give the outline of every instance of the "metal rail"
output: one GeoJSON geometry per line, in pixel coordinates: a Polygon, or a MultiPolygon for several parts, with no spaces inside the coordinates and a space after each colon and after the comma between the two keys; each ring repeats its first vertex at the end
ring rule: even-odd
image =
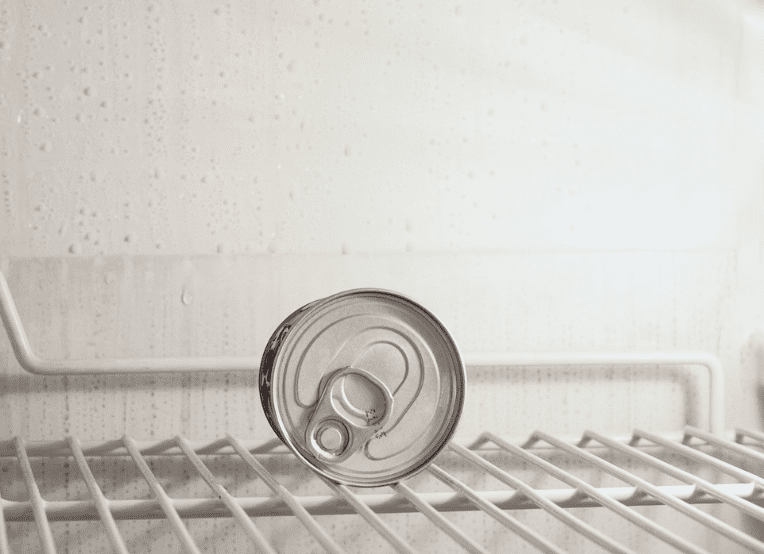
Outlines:
{"type": "Polygon", "coordinates": [[[17,465],[29,499],[15,502],[0,497],[0,554],[10,553],[6,522],[34,522],[43,553],[57,552],[51,521],[99,521],[114,552],[126,553],[125,542],[115,521],[127,519],[163,519],[167,521],[185,552],[201,552],[183,521],[194,518],[232,518],[257,551],[275,553],[253,516],[295,516],[316,542],[329,552],[344,552],[343,545],[314,517],[319,515],[354,514],[364,521],[398,552],[409,554],[415,551],[393,526],[378,517],[385,513],[420,513],[454,543],[471,552],[485,552],[487,548],[443,516],[443,512],[480,510],[542,552],[563,552],[562,548],[545,535],[545,529],[534,529],[511,515],[510,510],[541,509],[608,552],[628,553],[634,550],[612,537],[609,529],[595,528],[566,507],[606,507],[640,530],[684,552],[705,552],[701,545],[634,510],[633,506],[658,505],[683,514],[724,538],[755,552],[764,552],[764,544],[726,522],[696,508],[695,504],[722,503],[744,515],[764,519],[764,478],[760,459],[764,436],[738,429],[734,441],[687,427],[683,434],[666,436],[636,430],[628,440],[616,440],[593,431],[586,431],[576,444],[537,430],[529,439],[510,441],[487,431],[469,448],[455,444],[450,445],[449,454],[465,460],[477,471],[498,479],[511,489],[503,491],[478,491],[442,468],[441,460],[429,467],[429,475],[446,484],[453,492],[418,491],[417,483],[392,485],[386,493],[363,493],[313,477],[327,484],[332,494],[324,496],[296,496],[258,458],[268,457],[262,444],[227,437],[211,442],[191,442],[181,436],[154,443],[139,443],[130,437],[85,447],[75,438],[48,443],[29,443],[20,438],[1,444],[0,465],[17,465]],[[43,498],[33,471],[45,453],[73,460],[91,496],[91,500],[49,501],[43,498]],[[146,480],[154,499],[108,499],[88,465],[108,454],[120,453],[131,461],[134,478],[146,480]],[[171,451],[173,464],[185,463],[197,472],[213,497],[172,498],[145,458],[167,457],[171,451]],[[272,492],[270,497],[237,497],[222,485],[223,480],[214,474],[205,456],[245,463],[272,492]],[[610,474],[626,485],[602,488],[570,473],[560,460],[565,456],[589,467],[599,475],[610,474]],[[709,482],[657,457],[656,451],[689,459],[694,466],[725,473],[724,483],[709,482]],[[516,473],[521,461],[569,486],[561,489],[536,489],[526,482],[529,473],[516,473]],[[683,481],[686,485],[661,485],[634,474],[630,459],[683,481]],[[495,445],[499,450],[484,449],[486,441],[495,445]],[[611,451],[621,456],[606,458],[611,451]]]}
{"type": "MultiPolygon", "coordinates": [[[[138,373],[213,372],[255,371],[260,366],[260,358],[255,356],[235,357],[176,357],[140,358],[61,359],[55,360],[43,359],[34,352],[28,339],[4,275],[0,270],[0,316],[4,322],[15,356],[23,369],[37,375],[72,375],[138,373]]],[[[464,360],[467,366],[527,367],[532,366],[576,366],[639,365],[662,366],[693,365],[704,367],[709,374],[709,395],[708,406],[709,428],[712,433],[721,434],[724,430],[724,375],[720,361],[713,355],[703,352],[630,352],[624,353],[559,353],[555,354],[517,353],[493,353],[465,355],[464,360]]]]}

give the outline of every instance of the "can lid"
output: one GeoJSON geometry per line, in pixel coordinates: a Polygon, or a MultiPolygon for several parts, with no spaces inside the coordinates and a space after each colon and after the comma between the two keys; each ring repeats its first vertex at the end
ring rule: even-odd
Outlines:
{"type": "Polygon", "coordinates": [[[377,486],[397,482],[424,468],[446,444],[453,434],[462,411],[466,378],[463,362],[454,340],[439,320],[422,306],[400,294],[376,289],[359,289],[341,293],[315,303],[294,323],[278,349],[273,366],[271,397],[272,416],[286,443],[304,460],[325,476],[337,482],[359,486],[377,486]]]}

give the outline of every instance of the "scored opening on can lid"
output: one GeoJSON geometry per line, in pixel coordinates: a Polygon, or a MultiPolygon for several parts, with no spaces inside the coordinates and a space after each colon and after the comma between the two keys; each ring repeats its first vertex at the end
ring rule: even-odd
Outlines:
{"type": "Polygon", "coordinates": [[[294,453],[318,472],[336,482],[357,486],[380,486],[398,482],[425,468],[452,437],[461,414],[465,396],[466,374],[457,345],[443,324],[430,312],[412,300],[397,293],[376,289],[358,289],[340,293],[304,306],[289,316],[274,333],[264,353],[260,370],[260,393],[266,417],[276,433],[294,453]]]}

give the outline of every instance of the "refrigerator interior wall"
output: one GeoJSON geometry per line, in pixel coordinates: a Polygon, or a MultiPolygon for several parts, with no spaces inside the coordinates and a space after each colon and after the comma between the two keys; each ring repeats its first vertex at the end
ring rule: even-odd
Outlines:
{"type": "MultiPolygon", "coordinates": [[[[764,13],[759,2],[713,1],[400,3],[278,2],[109,2],[70,0],[60,3],[0,0],[0,258],[33,344],[45,356],[258,355],[274,326],[296,306],[345,288],[378,285],[412,295],[445,321],[464,351],[662,350],[695,349],[718,355],[726,370],[727,424],[760,428],[757,329],[764,328],[764,13]]],[[[0,436],[54,441],[70,433],[85,441],[118,438],[217,437],[228,432],[250,439],[267,433],[251,374],[120,377],[33,377],[18,368],[5,337],[0,335],[0,436]]],[[[517,436],[538,427],[555,433],[576,433],[587,426],[614,433],[641,426],[657,431],[704,423],[693,400],[703,396],[703,378],[694,370],[539,369],[516,372],[473,370],[462,436],[486,429],[517,436]]],[[[176,543],[162,522],[123,523],[135,545],[160,552],[176,543]]],[[[75,550],[102,550],[102,538],[83,522],[57,526],[57,540],[75,550]]],[[[194,523],[210,550],[235,551],[226,520],[194,523]]],[[[79,484],[50,465],[39,474],[47,495],[77,498],[79,484]]],[[[405,514],[398,523],[433,549],[443,546],[405,514]]],[[[13,524],[15,545],[35,548],[35,533],[27,524],[13,524]]],[[[112,492],[136,486],[131,473],[106,472],[112,492]]],[[[294,522],[273,519],[273,535],[302,540],[294,522]]],[[[490,537],[495,529],[468,513],[460,523],[490,537]]],[[[353,522],[342,516],[327,523],[353,536],[353,522]]],[[[188,474],[165,471],[182,490],[188,474]]],[[[19,484],[6,472],[2,493],[19,484]]]]}

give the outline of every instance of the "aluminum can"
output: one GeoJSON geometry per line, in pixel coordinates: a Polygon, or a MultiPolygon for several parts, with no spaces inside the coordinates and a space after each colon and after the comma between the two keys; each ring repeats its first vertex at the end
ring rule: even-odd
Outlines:
{"type": "Polygon", "coordinates": [[[259,390],[265,415],[276,434],[303,461],[320,474],[335,482],[360,487],[375,487],[399,482],[424,469],[446,445],[453,435],[461,415],[465,397],[466,373],[458,347],[444,325],[430,312],[412,300],[398,293],[376,289],[355,289],[307,304],[287,317],[272,335],[263,354],[259,377],[259,390]]]}

